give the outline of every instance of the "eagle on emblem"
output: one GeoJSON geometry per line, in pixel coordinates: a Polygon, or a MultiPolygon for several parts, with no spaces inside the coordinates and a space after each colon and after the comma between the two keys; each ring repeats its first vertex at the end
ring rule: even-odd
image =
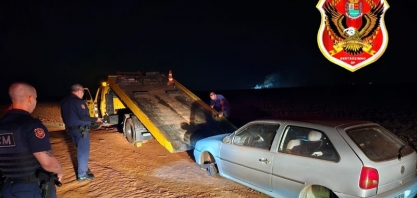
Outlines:
{"type": "Polygon", "coordinates": [[[328,32],[334,45],[338,45],[344,49],[342,50],[352,55],[360,54],[364,52],[364,47],[372,46],[372,42],[374,38],[374,35],[376,35],[380,26],[380,22],[382,15],[384,11],[384,7],[381,3],[370,5],[372,7],[368,13],[365,13],[361,16],[363,21],[361,26],[358,30],[354,27],[346,27],[346,16],[343,14],[338,12],[335,6],[328,1],[323,8],[325,12],[326,17],[325,24],[328,32]]]}

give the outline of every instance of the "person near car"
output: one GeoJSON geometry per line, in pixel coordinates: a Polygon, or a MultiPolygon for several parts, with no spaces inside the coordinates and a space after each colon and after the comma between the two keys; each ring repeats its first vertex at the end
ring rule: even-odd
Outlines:
{"type": "MultiPolygon", "coordinates": [[[[4,178],[4,183],[1,189],[1,197],[5,198],[12,197],[33,197],[40,198],[42,191],[47,189],[41,189],[38,182],[42,179],[37,177],[40,170],[50,175],[55,175],[60,182],[63,176],[63,170],[60,164],[53,154],[50,142],[49,133],[47,129],[40,120],[32,117],[31,114],[35,108],[37,103],[37,94],[36,90],[33,86],[23,82],[14,82],[9,88],[9,95],[12,102],[12,108],[7,111],[4,117],[0,118],[0,139],[2,140],[0,148],[0,168],[4,178]]],[[[48,190],[52,197],[56,197],[56,190],[54,186],[48,190]]]]}
{"type": "Polygon", "coordinates": [[[223,117],[228,118],[230,115],[230,107],[229,103],[224,96],[220,94],[216,94],[215,92],[210,92],[210,107],[214,109],[219,112],[219,117],[223,117]]]}
{"type": "Polygon", "coordinates": [[[90,152],[90,129],[92,122],[102,123],[103,118],[90,117],[88,108],[84,100],[82,99],[84,95],[84,89],[82,85],[78,84],[71,85],[71,94],[65,98],[60,102],[61,111],[61,115],[67,131],[71,137],[77,149],[77,158],[78,164],[77,173],[77,180],[80,182],[94,179],[94,175],[88,167],[88,164],[90,152]]]}

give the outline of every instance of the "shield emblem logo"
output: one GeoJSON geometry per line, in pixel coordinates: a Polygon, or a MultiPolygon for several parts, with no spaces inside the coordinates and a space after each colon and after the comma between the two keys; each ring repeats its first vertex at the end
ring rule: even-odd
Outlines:
{"type": "Polygon", "coordinates": [[[330,61],[352,72],[364,67],[378,60],[384,53],[388,44],[388,35],[384,20],[385,13],[389,7],[388,3],[384,0],[319,0],[317,7],[321,14],[321,22],[317,38],[319,48],[324,56],[330,61]]]}

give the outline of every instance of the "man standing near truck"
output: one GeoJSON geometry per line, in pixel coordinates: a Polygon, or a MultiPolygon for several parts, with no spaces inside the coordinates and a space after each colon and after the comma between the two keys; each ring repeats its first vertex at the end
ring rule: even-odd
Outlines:
{"type": "Polygon", "coordinates": [[[84,89],[82,85],[78,84],[71,85],[71,95],[63,99],[60,104],[61,108],[61,115],[67,131],[71,137],[77,149],[77,159],[78,163],[77,176],[77,180],[80,182],[94,179],[93,173],[89,170],[88,165],[90,150],[90,129],[92,122],[101,122],[104,120],[101,118],[90,117],[88,109],[86,103],[82,99],[84,95],[84,89]]]}
{"type": "Polygon", "coordinates": [[[210,107],[214,109],[219,112],[219,117],[223,117],[228,118],[230,115],[230,107],[229,103],[224,96],[220,94],[216,94],[215,92],[210,92],[210,99],[211,99],[210,103],[210,107]]]}
{"type": "Polygon", "coordinates": [[[43,193],[50,195],[51,198],[56,197],[56,190],[54,184],[40,187],[39,182],[43,182],[49,179],[56,179],[61,181],[63,176],[63,169],[53,154],[50,142],[49,133],[47,129],[39,119],[35,119],[30,115],[36,107],[37,101],[37,93],[34,87],[26,83],[20,82],[16,82],[11,85],[9,89],[9,95],[12,101],[12,108],[8,110],[5,116],[0,119],[0,139],[2,139],[0,153],[0,168],[4,178],[4,183],[1,189],[1,197],[5,198],[12,197],[32,197],[40,198],[43,193]],[[39,178],[40,173],[47,175],[47,178],[39,178]]]}

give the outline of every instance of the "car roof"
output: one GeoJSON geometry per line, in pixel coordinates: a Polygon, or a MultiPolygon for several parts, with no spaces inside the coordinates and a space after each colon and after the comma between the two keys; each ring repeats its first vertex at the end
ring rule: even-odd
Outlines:
{"type": "Polygon", "coordinates": [[[260,119],[255,120],[258,121],[277,121],[286,122],[291,121],[300,122],[311,123],[330,127],[335,128],[344,125],[350,125],[369,124],[374,122],[368,121],[355,119],[339,118],[328,117],[316,116],[275,116],[273,117],[268,117],[260,119]]]}

